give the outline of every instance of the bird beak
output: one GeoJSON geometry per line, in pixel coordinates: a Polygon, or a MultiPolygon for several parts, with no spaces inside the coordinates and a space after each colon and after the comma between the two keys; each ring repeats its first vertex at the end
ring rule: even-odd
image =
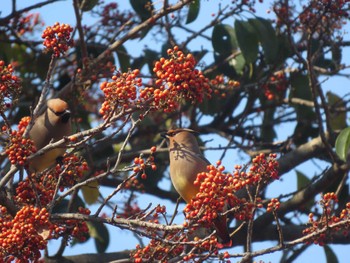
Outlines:
{"type": "Polygon", "coordinates": [[[71,112],[68,110],[64,110],[66,111],[62,114],[61,118],[63,123],[67,123],[69,120],[71,116],[71,112]]]}
{"type": "Polygon", "coordinates": [[[167,134],[167,132],[161,132],[160,135],[162,138],[167,139],[168,139],[167,134]]]}

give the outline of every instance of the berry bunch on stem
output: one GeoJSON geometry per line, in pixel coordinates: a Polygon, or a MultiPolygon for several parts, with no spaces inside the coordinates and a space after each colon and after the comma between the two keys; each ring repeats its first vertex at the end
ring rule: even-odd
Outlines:
{"type": "Polygon", "coordinates": [[[18,97],[21,91],[21,79],[15,75],[14,74],[14,69],[12,65],[11,64],[7,65],[5,63],[3,60],[0,60],[0,112],[4,112],[6,110],[11,106],[13,101],[18,97]]]}
{"type": "Polygon", "coordinates": [[[69,48],[73,46],[74,43],[72,37],[71,39],[71,34],[73,30],[73,28],[68,24],[61,24],[57,21],[52,27],[48,26],[44,31],[42,35],[42,37],[44,40],[43,44],[45,47],[47,51],[51,51],[55,57],[59,57],[66,52],[69,48]]]}
{"type": "Polygon", "coordinates": [[[309,214],[309,223],[310,227],[306,228],[303,232],[304,235],[309,235],[314,233],[311,239],[307,240],[306,243],[311,244],[309,243],[317,244],[322,246],[331,241],[333,235],[339,233],[343,234],[344,236],[348,236],[349,232],[350,224],[346,221],[349,221],[350,217],[350,202],[346,204],[345,208],[340,212],[339,216],[335,215],[334,212],[335,207],[339,201],[337,195],[333,192],[324,194],[319,202],[323,210],[323,212],[320,218],[317,220],[313,212],[309,214]],[[342,222],[346,223],[339,226],[332,227],[342,222]],[[325,228],[329,228],[329,231],[325,232],[325,228]],[[320,234],[319,231],[323,231],[320,234]]]}
{"type": "MultiPolygon", "coordinates": [[[[8,132],[10,137],[8,146],[6,148],[6,153],[12,165],[13,164],[17,164],[23,167],[27,162],[27,157],[36,152],[36,149],[32,140],[28,138],[24,138],[23,135],[30,121],[30,117],[23,117],[18,125],[18,131],[14,130],[8,132]]],[[[3,131],[8,131],[9,128],[7,126],[3,126],[3,131]]]]}
{"type": "Polygon", "coordinates": [[[131,103],[137,99],[137,94],[138,90],[142,85],[142,79],[137,77],[141,72],[138,70],[135,70],[124,73],[119,72],[113,76],[111,82],[102,82],[99,88],[103,91],[105,98],[100,110],[100,114],[105,118],[112,113],[117,113],[123,108],[125,109],[130,107],[131,103]]]}
{"type": "Polygon", "coordinates": [[[37,262],[41,255],[40,250],[45,249],[47,244],[47,240],[50,239],[51,232],[54,228],[53,224],[49,221],[49,212],[44,208],[40,209],[31,205],[26,205],[21,208],[14,217],[9,215],[6,208],[0,205],[0,228],[2,229],[0,235],[0,262],[10,262],[14,261],[19,262],[37,262]]]}
{"type": "MultiPolygon", "coordinates": [[[[153,92],[154,96],[154,105],[164,109],[164,112],[172,112],[177,108],[182,98],[192,103],[201,103],[205,97],[211,97],[212,90],[209,84],[209,80],[204,76],[200,70],[195,69],[196,63],[194,56],[191,54],[185,54],[176,46],[172,49],[168,49],[167,53],[169,57],[168,59],[162,58],[156,62],[153,71],[156,75],[157,78],[155,82],[156,88],[153,92]]],[[[149,96],[147,90],[145,90],[145,99],[149,96]]]]}

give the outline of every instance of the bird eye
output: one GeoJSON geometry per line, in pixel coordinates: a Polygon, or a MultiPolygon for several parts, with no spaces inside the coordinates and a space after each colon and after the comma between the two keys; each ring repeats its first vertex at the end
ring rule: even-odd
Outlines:
{"type": "Polygon", "coordinates": [[[54,109],[49,108],[49,110],[57,116],[62,116],[68,113],[70,113],[70,111],[69,110],[57,111],[52,110],[54,109]]]}
{"type": "Polygon", "coordinates": [[[59,116],[63,115],[66,111],[61,111],[59,112],[55,112],[54,111],[55,115],[59,116]]]}

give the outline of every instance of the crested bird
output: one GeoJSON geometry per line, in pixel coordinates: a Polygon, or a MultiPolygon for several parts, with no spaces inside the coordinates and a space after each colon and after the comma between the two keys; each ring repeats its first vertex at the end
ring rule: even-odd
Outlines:
{"type": "MultiPolygon", "coordinates": [[[[199,191],[199,186],[195,186],[194,183],[198,173],[207,172],[207,166],[211,164],[202,154],[195,136],[196,132],[190,129],[183,129],[168,130],[170,131],[162,134],[163,137],[167,139],[168,145],[170,164],[170,176],[174,187],[181,197],[189,204],[199,191]]],[[[227,227],[226,216],[220,216],[213,221],[218,235],[221,240],[221,243],[227,246],[231,246],[231,239],[227,227]]]]}
{"type": "MultiPolygon", "coordinates": [[[[71,113],[66,102],[58,98],[54,99],[47,100],[47,108],[45,112],[39,116],[34,120],[34,124],[32,128],[29,133],[29,137],[32,139],[37,150],[39,150],[47,145],[51,142],[55,142],[61,140],[63,137],[71,135],[71,113]]],[[[63,148],[55,148],[35,157],[29,161],[29,170],[32,172],[41,172],[55,163],[59,157],[62,157],[66,150],[63,148]]]]}

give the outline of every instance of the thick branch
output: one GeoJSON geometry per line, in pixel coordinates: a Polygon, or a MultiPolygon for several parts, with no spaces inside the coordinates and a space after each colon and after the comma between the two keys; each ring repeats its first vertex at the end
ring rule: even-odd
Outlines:
{"type": "MultiPolygon", "coordinates": [[[[323,154],[326,148],[323,142],[321,136],[315,138],[308,142],[300,146],[296,149],[284,155],[278,160],[279,164],[279,175],[283,175],[293,169],[298,165],[309,160],[310,159],[323,154]]],[[[333,138],[329,138],[329,134],[326,133],[325,135],[330,144],[333,144],[333,138]]]]}
{"type": "MultiPolygon", "coordinates": [[[[87,254],[83,254],[72,256],[61,257],[53,258],[45,258],[45,262],[48,263],[82,263],[80,262],[88,263],[92,263],[101,262],[99,263],[110,262],[116,260],[120,260],[124,259],[129,261],[125,261],[126,262],[130,262],[129,260],[130,256],[130,251],[126,250],[118,252],[112,253],[87,254]]],[[[123,261],[119,261],[117,262],[121,262],[123,261]]]]}
{"type": "Polygon", "coordinates": [[[150,222],[142,221],[138,219],[111,218],[106,217],[106,218],[85,215],[81,214],[71,213],[63,213],[59,214],[51,214],[51,220],[55,221],[71,219],[83,221],[90,221],[103,223],[113,225],[119,227],[123,229],[132,229],[138,227],[145,229],[151,229],[163,231],[169,231],[180,230],[185,227],[181,225],[164,225],[150,222]]]}

